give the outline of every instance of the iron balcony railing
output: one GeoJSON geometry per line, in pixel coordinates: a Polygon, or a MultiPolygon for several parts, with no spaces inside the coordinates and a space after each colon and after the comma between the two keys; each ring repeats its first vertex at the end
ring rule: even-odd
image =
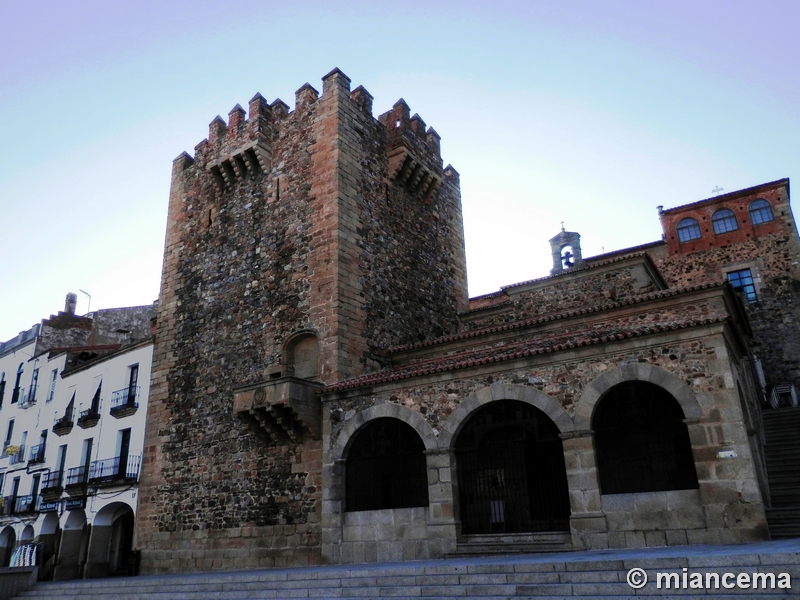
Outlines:
{"type": "Polygon", "coordinates": [[[45,456],[45,445],[46,444],[42,443],[31,447],[28,460],[28,464],[38,464],[44,462],[45,456]]]}
{"type": "Polygon", "coordinates": [[[37,386],[32,384],[26,395],[24,388],[20,390],[19,400],[19,404],[20,408],[28,408],[36,403],[36,394],[37,386]]]}
{"type": "Polygon", "coordinates": [[[67,472],[66,486],[81,486],[87,484],[88,466],[79,466],[81,467],[70,468],[67,472]]]}
{"type": "Polygon", "coordinates": [[[126,407],[138,407],[137,399],[139,398],[140,392],[140,386],[130,387],[131,386],[115,391],[112,394],[111,406],[110,410],[112,413],[126,407]]]}
{"type": "Polygon", "coordinates": [[[23,496],[17,496],[12,513],[18,514],[33,512],[35,509],[36,501],[35,503],[36,498],[32,495],[27,495],[23,496]]]}
{"type": "Polygon", "coordinates": [[[36,386],[32,386],[26,395],[25,390],[20,390],[19,397],[19,408],[29,408],[35,404],[36,404],[36,386]]]}
{"type": "Polygon", "coordinates": [[[89,471],[89,483],[99,484],[120,481],[137,481],[139,473],[141,460],[141,455],[130,455],[123,461],[120,457],[116,457],[92,462],[89,471]]]}
{"type": "Polygon", "coordinates": [[[99,409],[95,407],[92,407],[79,413],[78,424],[80,427],[81,425],[92,421],[96,421],[100,419],[99,409]]]}
{"type": "Polygon", "coordinates": [[[59,470],[60,471],[52,471],[44,476],[41,486],[42,493],[45,493],[49,491],[58,489],[62,487],[63,479],[63,471],[59,470]]]}
{"type": "Polygon", "coordinates": [[[54,420],[54,429],[66,428],[74,426],[74,409],[61,417],[56,417],[54,420]]]}
{"type": "Polygon", "coordinates": [[[9,465],[12,465],[24,462],[26,454],[26,446],[21,444],[18,448],[18,453],[10,455],[9,465]]]}
{"type": "Polygon", "coordinates": [[[11,496],[6,496],[1,498],[0,499],[0,516],[7,516],[12,514],[15,502],[17,497],[11,496]]]}

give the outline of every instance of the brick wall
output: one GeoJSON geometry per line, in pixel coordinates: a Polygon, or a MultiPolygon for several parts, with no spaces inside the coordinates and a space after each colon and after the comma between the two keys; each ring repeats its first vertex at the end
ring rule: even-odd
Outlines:
{"type": "Polygon", "coordinates": [[[768,383],[791,382],[800,387],[800,263],[800,243],[789,203],[788,180],[782,180],[662,212],[661,218],[667,244],[649,249],[650,253],[661,274],[670,286],[694,285],[709,282],[726,281],[726,272],[748,268],[755,278],[758,303],[744,304],[752,326],[754,338],[753,350],[761,358],[768,383]],[[722,207],[734,210],[740,229],[715,236],[711,225],[711,215],[722,207]],[[701,224],[702,238],[679,245],[675,228],[680,219],[693,217],[701,224]],[[756,226],[751,223],[748,207],[757,198],[766,199],[772,206],[774,220],[756,226]]]}

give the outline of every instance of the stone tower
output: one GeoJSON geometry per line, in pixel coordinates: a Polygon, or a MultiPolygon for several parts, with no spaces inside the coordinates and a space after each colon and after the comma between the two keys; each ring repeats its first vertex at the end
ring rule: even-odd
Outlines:
{"type": "Polygon", "coordinates": [[[321,451],[320,407],[315,388],[382,367],[384,349],[458,331],[458,313],[468,306],[458,172],[441,164],[438,134],[401,100],[377,119],[372,116],[372,97],[362,86],[350,91],[350,79],[336,68],[323,78],[323,94],[307,84],[298,89],[293,112],[280,99],[268,104],[259,93],[250,101],[248,114],[237,104],[226,122],[218,116],[210,123],[209,137],[197,146],[194,157],[182,153],[173,163],[172,179],[137,532],[144,572],[318,563],[320,555],[321,451]],[[218,541],[228,539],[227,551],[218,541]]]}

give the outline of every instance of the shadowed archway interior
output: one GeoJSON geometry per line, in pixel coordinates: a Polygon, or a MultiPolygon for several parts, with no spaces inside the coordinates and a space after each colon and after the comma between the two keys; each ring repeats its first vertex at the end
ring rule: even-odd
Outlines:
{"type": "Polygon", "coordinates": [[[648,492],[698,488],[698,483],[687,426],[683,421],[685,417],[680,405],[671,394],[659,386],[644,381],[628,381],[612,387],[598,403],[592,421],[595,434],[595,446],[598,464],[601,494],[648,492]]]}
{"type": "Polygon", "coordinates": [[[476,411],[469,419],[458,436],[455,444],[459,486],[459,502],[462,534],[516,533],[554,531],[569,531],[570,508],[563,448],[558,429],[551,419],[540,410],[524,402],[503,400],[490,403],[476,411]]]}

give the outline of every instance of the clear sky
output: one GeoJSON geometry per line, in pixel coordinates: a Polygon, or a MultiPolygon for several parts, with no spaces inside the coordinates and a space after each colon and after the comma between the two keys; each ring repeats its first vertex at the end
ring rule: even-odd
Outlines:
{"type": "MultiPolygon", "coordinates": [[[[800,1],[661,1],[583,0],[512,2],[278,2],[181,0],[146,2],[0,0],[0,342],[62,308],[65,293],[81,289],[91,294],[91,309],[151,303],[158,296],[171,160],[206,137],[210,121],[260,92],[271,102],[278,96],[293,107],[295,90],[306,82],[321,90],[321,77],[336,66],[374,95],[374,115],[388,110],[400,97],[442,136],[442,157],[461,173],[470,295],[484,294],[507,284],[546,275],[551,267],[547,240],[558,232],[563,219],[568,230],[581,232],[585,256],[657,240],[661,234],[655,206],[671,207],[709,197],[717,185],[727,192],[797,174],[800,163],[800,1]]],[[[78,313],[87,312],[88,297],[79,293],[78,313]]]]}

